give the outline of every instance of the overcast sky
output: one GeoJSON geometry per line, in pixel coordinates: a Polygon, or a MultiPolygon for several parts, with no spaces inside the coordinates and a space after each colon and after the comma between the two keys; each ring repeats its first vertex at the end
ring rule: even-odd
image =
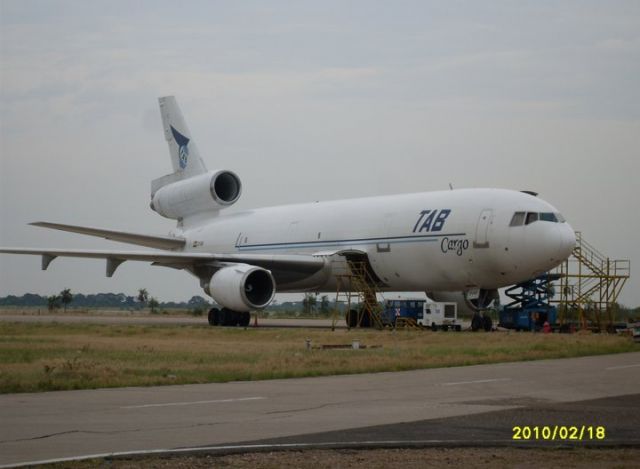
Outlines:
{"type": "MultiPolygon", "coordinates": [[[[295,202],[444,189],[448,187],[499,187],[534,190],[555,206],[587,240],[612,258],[630,258],[633,266],[640,266],[638,173],[640,163],[640,1],[507,1],[503,2],[419,1],[242,1],[0,1],[0,246],[127,249],[126,245],[27,226],[29,222],[41,220],[163,234],[174,225],[149,209],[149,180],[171,171],[157,107],[157,96],[176,95],[208,168],[233,169],[243,180],[243,196],[234,209],[295,202]]],[[[40,271],[40,257],[1,255],[0,260],[0,295],[30,293],[53,294],[68,286],[75,292],[121,291],[132,295],[142,286],[161,300],[181,300],[202,292],[196,280],[186,273],[133,262],[123,264],[112,279],[104,278],[105,261],[56,259],[47,272],[40,271]]],[[[628,306],[640,306],[640,284],[635,276],[627,284],[620,301],[628,306]]]]}

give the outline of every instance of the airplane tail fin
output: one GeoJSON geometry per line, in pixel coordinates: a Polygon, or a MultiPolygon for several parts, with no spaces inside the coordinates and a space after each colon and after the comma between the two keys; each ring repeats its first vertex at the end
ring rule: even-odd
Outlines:
{"type": "Polygon", "coordinates": [[[174,96],[159,97],[160,110],[165,138],[168,144],[170,153],[171,161],[174,172],[174,179],[186,179],[206,172],[207,170],[201,158],[197,148],[174,96]]]}

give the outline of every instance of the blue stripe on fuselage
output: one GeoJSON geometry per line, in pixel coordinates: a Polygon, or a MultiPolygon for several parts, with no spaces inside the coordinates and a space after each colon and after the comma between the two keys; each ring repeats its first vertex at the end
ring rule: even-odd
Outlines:
{"type": "Polygon", "coordinates": [[[390,237],[370,238],[360,238],[343,240],[321,241],[307,241],[284,243],[276,243],[256,244],[236,245],[235,247],[240,250],[261,250],[284,249],[311,247],[327,247],[345,245],[360,245],[386,243],[391,244],[425,242],[432,242],[442,237],[465,236],[467,233],[451,233],[449,234],[437,234],[390,237]]]}

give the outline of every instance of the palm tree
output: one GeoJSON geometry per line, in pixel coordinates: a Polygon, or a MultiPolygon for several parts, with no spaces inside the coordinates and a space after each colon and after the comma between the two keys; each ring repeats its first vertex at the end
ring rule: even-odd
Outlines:
{"type": "Polygon", "coordinates": [[[330,311],[330,304],[328,295],[322,295],[321,298],[320,307],[320,311],[321,315],[326,316],[328,316],[330,311]]]}
{"type": "Polygon", "coordinates": [[[47,298],[48,308],[49,312],[60,306],[58,305],[59,297],[56,295],[52,295],[47,298]]]}
{"type": "Polygon", "coordinates": [[[145,288],[141,288],[140,290],[139,288],[137,299],[140,304],[142,309],[146,304],[148,300],[148,293],[146,289],[145,288]]]}
{"type": "Polygon", "coordinates": [[[313,313],[315,309],[317,304],[317,300],[316,295],[315,295],[311,293],[305,293],[305,296],[303,300],[303,307],[305,315],[309,316],[313,313]]]}
{"type": "Polygon", "coordinates": [[[69,288],[65,288],[59,295],[60,299],[64,306],[64,310],[66,313],[68,304],[72,302],[73,298],[73,296],[69,288]]]}
{"type": "Polygon", "coordinates": [[[156,298],[152,297],[151,297],[148,302],[150,309],[151,313],[156,313],[156,309],[159,305],[159,303],[156,298]]]}

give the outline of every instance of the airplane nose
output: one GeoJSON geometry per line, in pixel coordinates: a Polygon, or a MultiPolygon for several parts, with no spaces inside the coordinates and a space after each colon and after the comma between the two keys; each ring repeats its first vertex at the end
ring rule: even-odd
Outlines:
{"type": "Polygon", "coordinates": [[[560,242],[561,246],[560,251],[560,258],[563,260],[570,256],[576,244],[576,238],[575,233],[573,229],[568,223],[561,224],[561,238],[560,242]]]}

